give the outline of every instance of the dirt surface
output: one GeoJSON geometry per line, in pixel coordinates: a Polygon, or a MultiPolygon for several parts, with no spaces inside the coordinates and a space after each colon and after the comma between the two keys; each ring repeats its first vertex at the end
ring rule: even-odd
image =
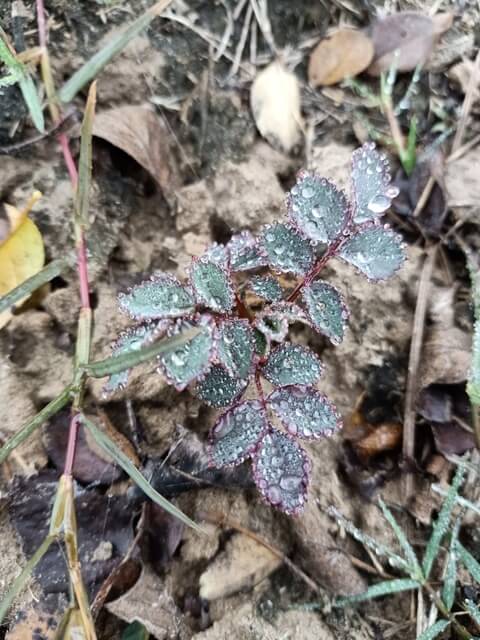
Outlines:
{"type": "MultiPolygon", "coordinates": [[[[320,390],[334,401],[345,421],[344,433],[305,446],[312,460],[310,497],[303,514],[290,519],[259,500],[248,465],[221,473],[200,486],[168,495],[189,516],[204,523],[205,537],[172,524],[162,511],[158,513],[123,478],[111,484],[95,477],[97,465],[76,488],[83,565],[88,567],[88,589],[91,600],[122,557],[129,556],[97,620],[99,638],[120,638],[126,624],[138,620],[155,639],[225,640],[416,638],[410,596],[402,594],[345,610],[331,606],[335,597],[359,594],[385,570],[327,511],[333,507],[371,537],[397,549],[397,541],[379,514],[378,497],[394,507],[400,522],[421,548],[440,498],[431,489],[432,482],[448,482],[453,468],[425,420],[418,422],[414,461],[403,459],[401,438],[410,349],[425,242],[439,244],[439,257],[432,281],[440,302],[451,291],[448,340],[468,359],[472,321],[465,261],[452,229],[455,224],[464,242],[478,249],[478,146],[450,163],[445,174],[448,211],[441,232],[432,239],[426,226],[395,210],[386,220],[405,236],[407,261],[391,281],[373,285],[341,261],[330,262],[324,277],[345,293],[351,313],[344,341],[336,348],[300,323],[291,330],[292,340],[316,349],[325,366],[320,390]],[[403,493],[405,472],[415,470],[416,496],[407,504],[403,493]],[[147,524],[139,544],[130,548],[140,516],[147,524]],[[273,551],[249,536],[252,532],[273,547],[273,551]],[[379,436],[381,428],[388,435],[388,446],[379,436]]],[[[273,59],[264,24],[253,28],[257,45],[246,47],[240,68],[232,69],[244,18],[235,20],[223,55],[214,55],[237,3],[176,0],[177,20],[158,18],[102,71],[98,79],[97,113],[134,105],[129,143],[113,145],[112,122],[94,139],[92,195],[88,236],[89,268],[95,316],[92,347],[93,359],[108,357],[113,339],[132,323],[118,311],[117,295],[155,271],[167,271],[183,279],[191,257],[200,255],[211,242],[225,243],[236,231],[256,231],[284,215],[286,194],[300,168],[307,167],[349,189],[351,152],[363,141],[365,111],[382,134],[388,133],[385,118],[347,87],[311,90],[306,80],[308,52],[327,29],[345,21],[364,28],[383,8],[376,3],[275,0],[268,7],[274,43],[300,79],[303,144],[287,152],[260,138],[250,109],[249,89],[256,72],[273,59]],[[147,110],[159,128],[136,130],[135,119],[147,110]]],[[[79,306],[79,286],[73,267],[49,284],[0,331],[0,439],[5,442],[71,382],[79,306]]],[[[161,484],[165,456],[190,474],[197,462],[207,474],[205,439],[218,414],[188,392],[176,393],[155,370],[155,363],[134,368],[127,388],[105,399],[102,380],[89,381],[85,403],[92,414],[103,411],[104,419],[131,444],[146,475],[161,484]]],[[[46,439],[47,425],[19,447],[2,466],[0,502],[0,599],[46,532],[55,483],[61,472],[60,438],[46,439]],[[35,512],[35,528],[27,519],[35,512]]],[[[36,188],[43,196],[31,215],[43,237],[47,261],[73,253],[71,184],[54,134],[0,158],[0,201],[22,205],[36,188]]],[[[46,0],[52,68],[58,84],[151,4],[147,2],[46,0]]],[[[447,79],[447,70],[463,56],[472,57],[480,39],[478,9],[467,3],[437,50],[417,89],[419,145],[427,149],[434,139],[433,124],[441,134],[459,117],[463,96],[459,85],[447,79]]],[[[55,573],[63,557],[55,550],[20,595],[0,635],[13,640],[24,637],[20,622],[42,605],[56,625],[68,599],[63,577],[46,580],[48,566],[55,573]]],[[[0,147],[15,145],[35,136],[17,87],[0,90],[0,147]]],[[[434,341],[428,361],[428,385],[465,386],[468,362],[447,379],[441,379],[434,341]]],[[[79,153],[79,126],[85,99],[84,90],[74,100],[66,129],[76,161],[79,153]]],[[[27,47],[38,44],[33,2],[27,2],[23,28],[27,47]]],[[[435,338],[439,311],[427,304],[426,337],[435,338]]],[[[6,32],[12,34],[11,3],[0,0],[0,20],[6,32]]],[[[464,536],[479,548],[477,525],[470,513],[464,536]]],[[[403,179],[393,144],[385,147],[398,181],[403,179]]],[[[471,115],[469,140],[479,133],[478,102],[471,115]]],[[[397,8],[427,11],[426,7],[400,1],[397,8]]],[[[106,463],[94,449],[91,465],[106,463]]],[[[408,186],[419,198],[423,187],[408,186]]],[[[400,114],[400,125],[408,123],[408,114],[400,114]]],[[[475,482],[466,485],[472,499],[475,482]]],[[[402,76],[398,94],[408,84],[402,76]]]]}

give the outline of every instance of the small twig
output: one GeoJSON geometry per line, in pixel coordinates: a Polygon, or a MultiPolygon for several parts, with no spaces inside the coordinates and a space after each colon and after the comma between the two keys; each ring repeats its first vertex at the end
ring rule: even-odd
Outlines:
{"type": "MultiPolygon", "coordinates": [[[[416,416],[415,403],[417,391],[417,381],[425,324],[430,285],[433,270],[435,263],[438,245],[434,245],[427,252],[420,277],[412,333],[412,337],[409,358],[404,417],[403,438],[403,458],[408,462],[414,459],[415,437],[415,420],[416,416]]],[[[405,500],[408,501],[413,492],[413,477],[408,469],[405,478],[405,500]]]]}
{"type": "Polygon", "coordinates": [[[76,110],[70,110],[48,130],[44,133],[11,145],[0,147],[0,155],[11,155],[19,152],[55,134],[63,133],[62,130],[71,118],[76,115],[76,110]]]}
{"type": "Polygon", "coordinates": [[[282,560],[285,565],[308,585],[311,589],[317,593],[322,593],[320,586],[315,582],[301,569],[286,556],[282,551],[275,547],[263,537],[245,527],[239,523],[225,515],[217,512],[210,512],[200,514],[201,519],[212,524],[226,528],[231,528],[247,536],[262,546],[266,548],[273,554],[282,560]]]}
{"type": "Polygon", "coordinates": [[[229,78],[235,76],[239,68],[240,68],[243,51],[245,47],[252,18],[253,10],[250,3],[247,8],[246,14],[240,37],[238,42],[233,61],[229,74],[229,78]]]}
{"type": "Polygon", "coordinates": [[[418,217],[423,210],[428,201],[436,182],[435,176],[430,175],[426,184],[418,200],[414,210],[411,217],[415,218],[418,217]]]}
{"type": "Polygon", "coordinates": [[[452,153],[456,152],[460,147],[462,143],[467,125],[467,121],[473,105],[475,93],[480,73],[480,49],[477,54],[471,76],[468,85],[463,104],[459,123],[452,145],[452,153]]]}

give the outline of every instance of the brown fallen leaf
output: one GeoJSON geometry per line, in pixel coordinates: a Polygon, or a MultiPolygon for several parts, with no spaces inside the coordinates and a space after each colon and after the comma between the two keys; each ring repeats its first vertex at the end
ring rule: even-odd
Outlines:
{"type": "MultiPolygon", "coordinates": [[[[95,444],[82,425],[79,427],[75,459],[73,467],[73,476],[77,481],[87,484],[94,482],[104,485],[108,485],[119,479],[122,474],[122,470],[110,460],[106,459],[106,455],[95,444]]],[[[68,439],[68,425],[70,421],[70,410],[63,410],[57,414],[44,426],[42,440],[50,460],[59,471],[63,471],[68,439]]]]}
{"type": "MultiPolygon", "coordinates": [[[[468,59],[464,59],[450,68],[447,73],[448,77],[460,86],[461,91],[466,95],[475,66],[474,61],[468,59]]],[[[479,100],[480,96],[480,78],[478,78],[473,95],[473,101],[475,102],[479,100]]]]}
{"type": "Polygon", "coordinates": [[[437,451],[447,456],[452,454],[457,455],[462,455],[467,451],[475,448],[475,442],[473,434],[460,426],[457,422],[452,421],[445,423],[432,423],[431,426],[437,451]]]}
{"type": "Polygon", "coordinates": [[[272,146],[276,146],[288,152],[301,142],[302,134],[302,120],[300,112],[300,91],[297,77],[285,68],[281,62],[274,61],[257,74],[251,88],[250,100],[253,116],[257,127],[260,133],[272,146]]]}
{"type": "Polygon", "coordinates": [[[250,589],[282,565],[282,559],[254,540],[243,534],[237,533],[228,541],[225,549],[212,563],[200,577],[200,596],[208,600],[214,600],[226,597],[245,589],[250,589]]]}
{"type": "Polygon", "coordinates": [[[370,29],[370,36],[374,44],[375,52],[373,62],[368,70],[369,75],[377,76],[386,71],[394,64],[398,72],[410,71],[419,65],[425,65],[440,35],[451,26],[452,20],[451,14],[439,14],[433,18],[419,12],[405,11],[388,16],[375,22],[370,29]]]}
{"type": "Polygon", "coordinates": [[[460,158],[447,164],[446,174],[445,176],[449,207],[473,207],[478,208],[480,201],[480,181],[478,178],[478,168],[480,165],[480,147],[477,146],[460,158]]]}
{"type": "Polygon", "coordinates": [[[173,598],[166,590],[164,579],[159,577],[148,567],[144,567],[141,576],[134,586],[126,593],[116,600],[107,604],[106,607],[110,613],[129,623],[139,621],[156,640],[167,640],[173,638],[180,640],[185,640],[191,636],[187,629],[180,611],[177,607],[173,598]]]}
{"type": "Polygon", "coordinates": [[[374,54],[374,48],[372,40],[362,31],[347,28],[343,28],[336,31],[331,35],[320,41],[311,54],[308,69],[308,78],[311,86],[331,85],[350,77],[354,77],[366,69],[372,61],[374,54]]]}
{"type": "Polygon", "coordinates": [[[180,186],[179,175],[170,140],[171,136],[162,121],[152,109],[146,106],[136,105],[118,107],[98,113],[95,117],[93,125],[93,136],[103,139],[123,151],[131,157],[148,172],[161,188],[167,198],[180,186]]]}

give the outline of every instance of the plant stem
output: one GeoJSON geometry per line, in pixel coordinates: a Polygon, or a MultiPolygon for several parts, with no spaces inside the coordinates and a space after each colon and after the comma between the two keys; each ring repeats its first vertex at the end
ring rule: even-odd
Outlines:
{"type": "MultiPolygon", "coordinates": [[[[348,238],[343,234],[329,246],[325,254],[319,259],[311,270],[295,288],[287,299],[287,302],[294,302],[300,294],[304,286],[308,286],[317,276],[326,265],[329,260],[336,255],[341,246],[348,238]]],[[[344,228],[347,229],[351,221],[350,216],[344,228]]]]}
{"type": "Polygon", "coordinates": [[[72,475],[75,455],[77,438],[78,434],[79,418],[79,414],[75,412],[71,419],[69,429],[67,449],[66,454],[64,468],[64,474],[69,477],[73,476],[72,475]]]}
{"type": "Polygon", "coordinates": [[[448,619],[459,635],[463,640],[469,640],[473,637],[464,626],[457,621],[455,617],[450,613],[445,605],[442,600],[428,582],[423,583],[423,587],[427,592],[433,601],[437,608],[446,619],[448,619]]]}

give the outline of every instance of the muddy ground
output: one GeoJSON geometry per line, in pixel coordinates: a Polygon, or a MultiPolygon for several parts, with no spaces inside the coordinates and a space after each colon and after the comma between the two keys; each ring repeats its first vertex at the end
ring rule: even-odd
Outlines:
{"type": "MultiPolygon", "coordinates": [[[[296,341],[316,348],[326,367],[321,390],[333,399],[345,419],[346,429],[332,438],[307,445],[313,464],[311,492],[304,514],[290,519],[260,501],[251,481],[249,467],[219,475],[170,497],[194,520],[205,521],[206,539],[175,525],[141,497],[83,434],[83,467],[77,469],[81,558],[91,599],[126,554],[130,556],[97,619],[99,638],[120,638],[126,624],[138,619],[155,638],[242,639],[415,638],[415,602],[405,593],[347,610],[331,608],[334,596],[361,593],[378,575],[378,566],[326,511],[332,506],[382,544],[397,545],[380,514],[376,499],[383,497],[417,545],[424,545],[440,497],[430,489],[433,482],[448,482],[453,468],[425,420],[418,423],[415,462],[402,459],[401,435],[411,339],[425,244],[422,230],[396,212],[388,221],[404,234],[408,261],[391,282],[373,285],[336,260],[325,275],[346,294],[351,314],[346,338],[336,349],[300,324],[292,329],[296,341]],[[315,582],[315,589],[277,555],[239,531],[239,526],[264,538],[315,582]],[[413,470],[416,490],[413,501],[406,503],[403,491],[405,472],[413,470]],[[144,529],[139,546],[129,552],[141,514],[144,529]],[[374,444],[356,446],[369,433],[374,444]]],[[[157,269],[183,277],[191,255],[199,255],[211,241],[225,243],[233,233],[246,229],[256,231],[284,214],[285,193],[305,165],[343,185],[348,185],[350,154],[358,145],[358,96],[308,89],[305,78],[310,43],[343,20],[364,27],[381,8],[375,2],[271,1],[269,13],[276,46],[299,58],[295,70],[301,81],[307,143],[288,154],[260,138],[249,106],[249,89],[257,68],[245,58],[243,68],[229,77],[232,62],[224,56],[215,61],[213,46],[187,26],[159,18],[102,72],[98,79],[97,114],[123,106],[137,107],[128,117],[150,122],[142,141],[147,145],[148,171],[99,131],[94,143],[91,224],[89,235],[91,290],[95,311],[93,358],[108,357],[112,340],[130,323],[117,309],[116,295],[157,269]]],[[[0,331],[0,436],[4,442],[70,382],[78,316],[78,286],[75,270],[63,273],[0,331]]],[[[177,395],[149,364],[136,368],[126,389],[105,400],[101,380],[90,383],[86,402],[92,416],[101,414],[134,445],[146,474],[155,479],[165,457],[177,468],[206,470],[204,443],[216,416],[187,391],[177,395]]],[[[3,466],[0,499],[0,593],[5,591],[47,531],[50,504],[63,461],[68,414],[61,414],[17,449],[3,466]]],[[[22,204],[35,187],[44,195],[31,215],[42,232],[48,260],[67,254],[72,248],[72,192],[55,136],[0,158],[0,201],[22,204]]],[[[423,382],[463,386],[467,375],[472,326],[468,276],[460,246],[450,237],[441,246],[428,306],[426,341],[443,340],[455,348],[442,373],[454,358],[458,370],[442,378],[438,361],[424,359],[423,382]]],[[[46,1],[50,27],[49,45],[55,77],[59,85],[110,37],[147,7],[148,2],[46,1]]],[[[454,8],[454,26],[435,55],[436,67],[424,74],[418,94],[420,144],[425,147],[433,140],[433,103],[443,107],[448,124],[456,122],[463,99],[461,88],[447,77],[447,70],[464,55],[471,57],[478,42],[478,8],[468,3],[454,8]]],[[[21,596],[0,636],[8,638],[50,638],[69,596],[62,553],[55,547],[21,596]]],[[[446,175],[448,207],[441,237],[461,218],[469,216],[459,233],[478,248],[478,150],[450,165],[446,175]]],[[[0,147],[14,145],[32,136],[16,87],[1,93],[0,147]]],[[[194,25],[222,37],[228,3],[178,2],[178,13],[194,25]]],[[[79,124],[86,94],[78,95],[66,125],[76,158],[79,150],[79,124]]],[[[24,26],[27,43],[34,46],[37,37],[33,3],[28,1],[24,26]]],[[[272,58],[270,49],[259,33],[256,57],[258,69],[272,58]]],[[[1,26],[11,34],[10,2],[0,1],[1,26]]],[[[471,543],[479,545],[472,517],[463,532],[471,543]]],[[[473,110],[467,140],[479,132],[478,112],[473,110]]],[[[242,24],[239,20],[229,38],[239,40],[242,24]]],[[[396,9],[428,9],[401,1],[396,9]]],[[[395,174],[399,164],[391,148],[387,148],[395,174]]],[[[385,128],[380,112],[372,112],[372,120],[385,128]]],[[[474,485],[467,485],[467,494],[475,500],[474,485]]]]}

